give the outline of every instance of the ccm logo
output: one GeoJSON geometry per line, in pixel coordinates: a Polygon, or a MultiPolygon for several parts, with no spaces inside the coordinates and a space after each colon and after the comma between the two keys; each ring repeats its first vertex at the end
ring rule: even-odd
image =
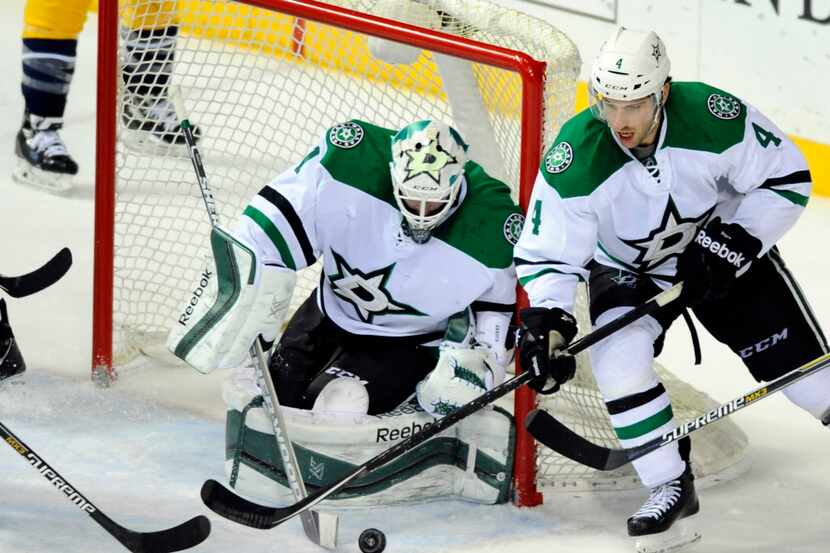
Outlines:
{"type": "Polygon", "coordinates": [[[738,352],[742,358],[747,358],[756,353],[759,353],[787,339],[788,337],[788,328],[785,327],[783,330],[768,337],[751,346],[742,349],[738,352]]]}

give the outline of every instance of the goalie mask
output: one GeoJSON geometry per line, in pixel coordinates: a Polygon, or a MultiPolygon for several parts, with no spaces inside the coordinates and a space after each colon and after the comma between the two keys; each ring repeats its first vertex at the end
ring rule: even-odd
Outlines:
{"type": "Polygon", "coordinates": [[[606,101],[631,101],[653,96],[654,107],[653,125],[657,124],[662,103],[662,90],[669,77],[670,63],[663,41],[653,32],[636,31],[620,27],[611,38],[604,43],[594,61],[590,78],[590,108],[595,117],[606,122],[605,105],[606,101]]]}
{"type": "Polygon", "coordinates": [[[425,120],[413,123],[403,128],[391,138],[392,158],[390,170],[395,200],[403,216],[403,226],[415,242],[422,243],[428,240],[431,232],[450,215],[461,189],[464,167],[466,163],[468,146],[457,131],[442,122],[425,120]]]}

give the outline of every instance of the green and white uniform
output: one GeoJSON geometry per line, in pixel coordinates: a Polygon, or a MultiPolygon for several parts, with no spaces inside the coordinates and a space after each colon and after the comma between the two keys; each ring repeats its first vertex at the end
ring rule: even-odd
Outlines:
{"type": "MultiPolygon", "coordinates": [[[[811,183],[805,159],[783,132],[754,108],[723,91],[701,83],[673,83],[652,161],[648,166],[619,144],[612,130],[585,110],[567,122],[543,159],[529,206],[528,222],[516,248],[517,272],[533,306],[572,308],[574,288],[579,279],[587,277],[585,267],[591,259],[608,266],[668,277],[674,276],[677,258],[709,216],[720,215],[727,223],[737,223],[763,242],[762,254],[772,247],[796,221],[808,200],[811,183]]],[[[669,282],[656,280],[664,289],[669,282]]]]}
{"type": "MultiPolygon", "coordinates": [[[[417,245],[401,230],[402,215],[394,200],[389,166],[391,159],[390,138],[397,132],[355,120],[332,127],[318,145],[304,159],[265,186],[246,208],[236,231],[252,244],[261,260],[298,270],[311,265],[322,255],[323,271],[316,301],[326,317],[350,334],[386,337],[410,337],[423,335],[425,341],[446,330],[448,318],[472,305],[475,311],[495,311],[509,317],[515,303],[515,273],[511,251],[521,229],[522,218],[506,185],[487,175],[479,165],[469,160],[465,166],[463,187],[451,216],[435,229],[427,243],[417,245]]],[[[430,167],[412,159],[411,171],[431,171],[430,167]]]]}
{"type": "MultiPolygon", "coordinates": [[[[784,359],[794,359],[793,351],[809,356],[826,342],[815,326],[793,279],[771,249],[798,218],[808,201],[812,181],[803,156],[783,132],[756,109],[722,90],[700,83],[673,83],[664,109],[654,150],[634,153],[621,145],[609,127],[586,110],[568,121],[543,159],[530,201],[528,219],[515,250],[517,273],[532,306],[559,307],[572,312],[576,284],[591,277],[592,317],[601,325],[638,304],[620,299],[634,289],[667,288],[674,279],[678,258],[709,218],[719,215],[725,223],[737,223],[763,243],[761,258],[750,267],[752,285],[778,297],[772,309],[786,307],[791,338],[782,348],[784,359]],[[594,278],[603,269],[607,294],[597,302],[594,278]]],[[[646,317],[597,344],[591,351],[592,369],[618,437],[625,447],[639,445],[675,427],[670,400],[653,367],[654,345],[665,329],[655,318],[646,317]]],[[[715,336],[738,352],[781,330],[772,314],[758,313],[758,302],[734,293],[715,309],[746,320],[741,324],[710,310],[696,315],[715,336]]],[[[646,487],[653,487],[677,477],[686,467],[675,446],[668,446],[633,463],[646,487]]],[[[787,368],[771,347],[768,352],[744,360],[752,370],[752,363],[773,364],[778,371],[787,368]]]]}

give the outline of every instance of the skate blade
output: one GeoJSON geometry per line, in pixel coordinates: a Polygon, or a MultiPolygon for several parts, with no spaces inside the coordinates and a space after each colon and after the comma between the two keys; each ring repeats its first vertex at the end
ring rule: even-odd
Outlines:
{"type": "Polygon", "coordinates": [[[185,145],[173,144],[166,142],[151,132],[131,129],[123,128],[121,132],[121,141],[128,150],[134,153],[159,157],[173,157],[188,158],[189,154],[185,145]]]}
{"type": "Polygon", "coordinates": [[[656,534],[637,537],[635,541],[635,549],[636,553],[675,553],[682,550],[684,553],[694,544],[700,541],[702,536],[695,523],[687,518],[676,521],[669,530],[656,534]]]}
{"type": "Polygon", "coordinates": [[[12,178],[16,183],[59,195],[67,194],[72,188],[73,175],[51,173],[34,167],[25,160],[18,158],[16,168],[12,173],[12,178]]]}

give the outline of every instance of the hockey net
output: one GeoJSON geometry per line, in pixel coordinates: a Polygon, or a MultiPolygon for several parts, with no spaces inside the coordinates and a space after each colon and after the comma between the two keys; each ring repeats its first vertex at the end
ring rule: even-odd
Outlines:
{"type": "MultiPolygon", "coordinates": [[[[580,59],[574,44],[562,32],[542,21],[483,0],[338,0],[337,6],[301,0],[190,1],[132,0],[101,4],[98,167],[96,194],[96,240],[93,360],[95,378],[108,380],[114,368],[161,343],[206,259],[209,224],[185,149],[154,139],[155,122],[165,114],[161,103],[171,83],[181,88],[191,121],[200,128],[200,147],[223,222],[233,221],[253,194],[277,174],[303,158],[332,124],[356,118],[394,129],[426,117],[443,120],[459,129],[486,170],[507,182],[525,207],[543,149],[551,143],[562,123],[572,114],[580,59]]],[[[542,500],[537,489],[613,489],[637,485],[630,468],[609,474],[596,472],[539,448],[520,427],[516,467],[516,503],[530,506],[542,500]]],[[[587,358],[581,358],[578,378],[545,404],[573,428],[597,443],[617,445],[602,401],[591,378],[587,358]]],[[[745,436],[727,421],[709,431],[714,450],[696,444],[695,451],[709,458],[695,459],[698,475],[715,474],[739,460],[745,436]]],[[[679,421],[700,414],[712,401],[671,376],[666,376],[679,421]]],[[[303,301],[318,282],[317,267],[301,273],[293,304],[303,301]]],[[[525,389],[516,398],[517,421],[534,405],[534,395],[525,389]]],[[[583,299],[579,315],[586,317],[583,299]]]]}

